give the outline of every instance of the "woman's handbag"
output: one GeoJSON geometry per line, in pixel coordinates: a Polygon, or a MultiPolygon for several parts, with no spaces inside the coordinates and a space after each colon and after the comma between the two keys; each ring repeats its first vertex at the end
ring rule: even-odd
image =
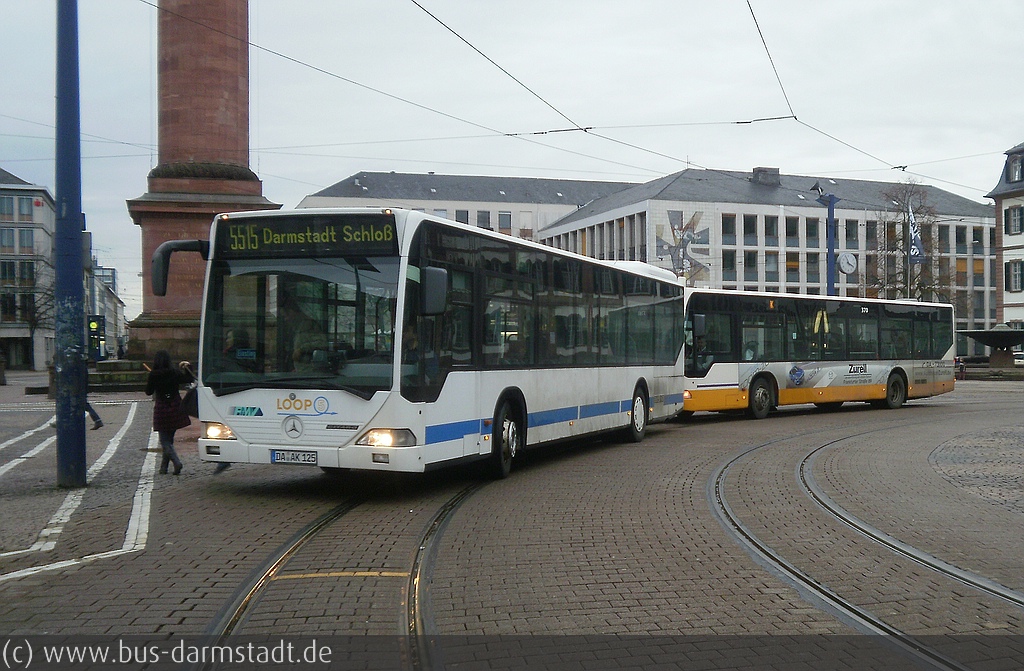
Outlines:
{"type": "Polygon", "coordinates": [[[194,382],[188,386],[181,402],[181,408],[188,416],[199,418],[198,404],[197,384],[194,382]]]}

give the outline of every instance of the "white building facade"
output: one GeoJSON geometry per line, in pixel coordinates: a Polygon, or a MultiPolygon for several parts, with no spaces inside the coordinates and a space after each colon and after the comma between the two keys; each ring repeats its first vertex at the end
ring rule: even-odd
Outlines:
{"type": "Polygon", "coordinates": [[[987,196],[995,200],[996,232],[999,255],[998,267],[1002,275],[999,285],[1001,313],[998,320],[1016,329],[1024,329],[1024,143],[1006,151],[1007,158],[998,184],[987,196]]]}
{"type": "Polygon", "coordinates": [[[44,370],[53,356],[54,338],[52,289],[54,280],[53,249],[56,216],[54,200],[46,189],[29,183],[0,169],[0,355],[6,368],[44,370]]]}
{"type": "MultiPolygon", "coordinates": [[[[646,261],[672,270],[690,285],[737,290],[828,294],[828,211],[818,197],[836,197],[834,252],[839,262],[835,274],[836,295],[893,298],[906,296],[909,276],[910,293],[923,299],[953,302],[958,329],[988,329],[997,322],[997,247],[994,209],[930,186],[784,175],[774,168],[757,168],[751,172],[687,170],[612,194],[592,203],[537,233],[537,241],[596,258],[646,261]],[[923,263],[908,263],[909,202],[926,251],[923,263]]],[[[982,353],[983,348],[964,336],[958,339],[958,353],[982,353]]]]}

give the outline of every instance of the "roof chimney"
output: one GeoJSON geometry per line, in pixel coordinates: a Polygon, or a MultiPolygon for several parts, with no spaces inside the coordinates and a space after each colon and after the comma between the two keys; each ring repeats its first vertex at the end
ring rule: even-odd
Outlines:
{"type": "Polygon", "coordinates": [[[769,186],[781,186],[780,171],[778,168],[764,167],[754,167],[752,175],[752,180],[755,184],[759,184],[769,186]]]}

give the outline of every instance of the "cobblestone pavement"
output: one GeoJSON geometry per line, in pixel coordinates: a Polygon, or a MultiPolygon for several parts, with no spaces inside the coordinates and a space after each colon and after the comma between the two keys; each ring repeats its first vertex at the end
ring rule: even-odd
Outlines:
{"type": "MultiPolygon", "coordinates": [[[[835,413],[787,409],[759,423],[699,413],[690,423],[655,425],[640,445],[601,441],[528,454],[509,479],[488,484],[464,502],[445,529],[430,586],[429,626],[438,634],[452,636],[565,637],[638,636],[650,646],[651,637],[699,637],[716,642],[697,668],[761,667],[767,658],[742,663],[724,652],[755,636],[815,648],[824,640],[850,642],[859,651],[824,665],[830,668],[906,668],[906,660],[881,642],[856,636],[861,630],[847,618],[819,606],[740,546],[716,516],[709,482],[723,464],[741,455],[723,488],[731,506],[749,529],[799,568],[849,599],[915,636],[1018,637],[1024,635],[1021,609],[952,585],[828,518],[798,487],[798,464],[816,449],[809,473],[839,506],[909,545],[1024,592],[1024,542],[1019,531],[1024,511],[1024,422],[1017,410],[1024,383],[967,381],[952,394],[911,404],[901,411],[878,411],[852,406],[835,413]]],[[[197,425],[178,433],[183,475],[155,475],[150,401],[141,393],[91,395],[105,428],[86,432],[89,464],[103,463],[83,491],[56,488],[51,401],[22,393],[31,376],[8,372],[8,385],[0,390],[0,636],[51,634],[195,636],[205,633],[240,587],[284,542],[352,494],[351,480],[328,478],[315,469],[238,465],[219,476],[196,455],[197,425]]],[[[404,575],[426,518],[451,487],[470,475],[394,477],[295,560],[292,579],[275,582],[246,624],[245,634],[398,634],[404,575]]],[[[987,658],[978,668],[1015,668],[987,658]]],[[[822,668],[821,657],[812,656],[803,668],[822,668]]],[[[780,667],[796,658],[781,653],[780,667]]]]}

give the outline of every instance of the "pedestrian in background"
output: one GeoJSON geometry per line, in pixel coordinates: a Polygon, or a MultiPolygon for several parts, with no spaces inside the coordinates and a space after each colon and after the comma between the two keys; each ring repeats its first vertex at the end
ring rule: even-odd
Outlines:
{"type": "Polygon", "coordinates": [[[166,350],[160,350],[155,354],[153,366],[147,379],[146,394],[154,396],[153,430],[157,432],[162,450],[161,474],[167,474],[169,461],[174,463],[174,475],[179,475],[182,469],[182,463],[174,448],[174,435],[177,429],[191,425],[191,420],[182,406],[179,390],[182,385],[190,383],[195,379],[188,361],[181,361],[177,368],[172,368],[170,356],[166,350]]]}

